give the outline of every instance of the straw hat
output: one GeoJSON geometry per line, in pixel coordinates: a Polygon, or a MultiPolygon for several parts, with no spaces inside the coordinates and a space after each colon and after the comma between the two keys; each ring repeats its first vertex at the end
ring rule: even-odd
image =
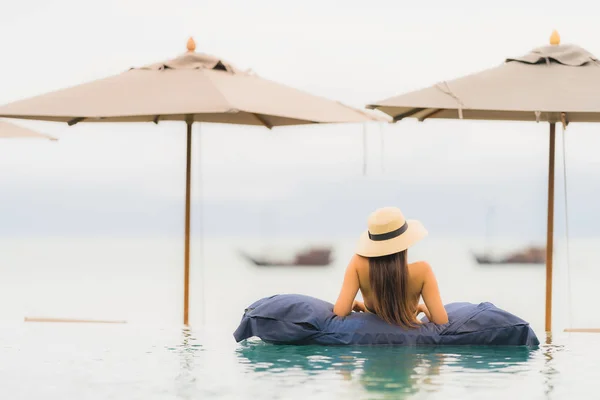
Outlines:
{"type": "Polygon", "coordinates": [[[404,251],[429,234],[420,221],[414,220],[406,220],[400,210],[395,207],[384,207],[373,212],[368,219],[368,230],[364,232],[360,237],[356,251],[357,254],[366,257],[376,257],[388,255],[404,251]]]}

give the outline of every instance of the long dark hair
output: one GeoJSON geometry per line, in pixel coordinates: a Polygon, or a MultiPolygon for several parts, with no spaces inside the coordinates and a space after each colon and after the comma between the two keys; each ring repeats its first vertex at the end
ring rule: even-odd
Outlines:
{"type": "Polygon", "coordinates": [[[407,289],[408,283],[407,250],[401,252],[379,257],[373,257],[369,258],[369,278],[374,297],[374,310],[377,315],[385,321],[391,324],[395,324],[407,328],[412,328],[416,326],[415,319],[415,310],[409,309],[409,294],[407,289]]]}

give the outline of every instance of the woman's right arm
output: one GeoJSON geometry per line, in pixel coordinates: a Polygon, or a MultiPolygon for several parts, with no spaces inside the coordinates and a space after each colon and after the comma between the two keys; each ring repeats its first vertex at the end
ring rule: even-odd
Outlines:
{"type": "Polygon", "coordinates": [[[356,304],[354,301],[359,289],[359,280],[356,268],[356,264],[360,262],[360,256],[355,254],[347,267],[340,292],[337,300],[332,311],[339,316],[347,316],[352,312],[356,304]]]}
{"type": "Polygon", "coordinates": [[[448,323],[448,317],[442,301],[436,277],[430,265],[426,262],[422,262],[423,280],[423,284],[421,292],[424,302],[429,312],[428,320],[436,324],[444,324],[448,323]]]}

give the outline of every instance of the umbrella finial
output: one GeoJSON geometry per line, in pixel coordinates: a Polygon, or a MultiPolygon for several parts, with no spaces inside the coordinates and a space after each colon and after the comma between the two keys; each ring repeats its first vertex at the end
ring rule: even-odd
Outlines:
{"type": "Polygon", "coordinates": [[[550,38],[550,44],[553,45],[559,45],[560,43],[560,37],[559,33],[555,30],[553,30],[553,31],[550,38]]]}
{"type": "Polygon", "coordinates": [[[194,52],[196,48],[196,44],[193,38],[194,37],[190,37],[187,42],[187,48],[188,52],[194,52]]]}

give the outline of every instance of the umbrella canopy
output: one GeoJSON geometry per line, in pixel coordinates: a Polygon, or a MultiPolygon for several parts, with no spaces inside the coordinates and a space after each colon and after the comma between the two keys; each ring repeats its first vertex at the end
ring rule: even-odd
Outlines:
{"type": "Polygon", "coordinates": [[[521,57],[508,58],[500,66],[450,81],[445,81],[424,89],[386,99],[366,106],[371,109],[375,109],[385,112],[397,121],[407,117],[423,120],[431,118],[489,120],[535,121],[561,122],[561,113],[566,113],[570,122],[600,122],[600,64],[595,56],[575,45],[551,45],[536,49],[521,57]]]}
{"type": "Polygon", "coordinates": [[[19,101],[0,107],[0,117],[66,122],[71,125],[81,122],[134,122],[185,121],[187,129],[184,276],[184,324],[188,325],[190,241],[190,202],[192,123],[197,122],[207,122],[263,126],[270,128],[277,126],[325,123],[351,123],[375,121],[386,121],[390,118],[350,107],[338,102],[309,94],[265,79],[247,71],[242,71],[221,58],[196,52],[194,40],[190,38],[187,44],[187,52],[173,59],[137,68],[131,68],[121,74],[19,101]]]}
{"type": "Polygon", "coordinates": [[[432,118],[485,120],[544,121],[550,122],[548,201],[548,220],[546,254],[546,331],[551,331],[552,272],[554,199],[555,122],[562,122],[564,128],[570,122],[600,122],[600,64],[597,58],[582,48],[574,45],[560,45],[560,37],[555,30],[550,39],[550,45],[536,49],[523,56],[505,59],[504,63],[496,67],[453,80],[442,82],[430,87],[376,102],[366,107],[385,112],[397,121],[410,117],[422,121],[432,118]]]}
{"type": "Polygon", "coordinates": [[[10,123],[0,120],[0,139],[9,138],[34,138],[45,139],[54,141],[58,140],[56,138],[43,134],[37,132],[24,127],[23,127],[10,123]]]}
{"type": "Polygon", "coordinates": [[[209,122],[248,125],[260,125],[268,127],[317,123],[346,123],[387,120],[387,116],[381,117],[320,97],[262,78],[250,72],[240,70],[224,60],[214,56],[195,52],[195,45],[192,41],[188,46],[188,51],[177,58],[129,70],[117,75],[16,102],[0,107],[0,115],[7,117],[75,123],[83,121],[94,122],[135,122],[173,120],[191,122],[209,122]]]}

